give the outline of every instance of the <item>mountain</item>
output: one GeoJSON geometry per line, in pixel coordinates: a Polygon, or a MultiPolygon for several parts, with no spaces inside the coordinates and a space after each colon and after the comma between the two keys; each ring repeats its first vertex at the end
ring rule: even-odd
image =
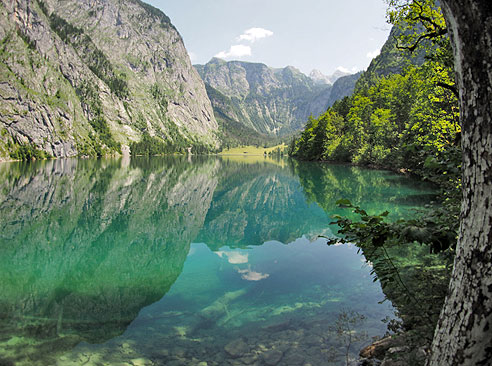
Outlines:
{"type": "MultiPolygon", "coordinates": [[[[419,66],[424,63],[426,51],[423,47],[417,48],[417,50],[412,53],[398,49],[398,37],[403,34],[407,33],[411,33],[412,29],[407,29],[403,30],[395,26],[391,30],[388,38],[382,48],[380,54],[373,59],[366,71],[362,73],[362,74],[357,82],[356,89],[369,85],[372,85],[378,78],[400,73],[407,67],[411,65],[419,66]]],[[[433,46],[428,42],[429,47],[433,46]]]]}
{"type": "Polygon", "coordinates": [[[319,85],[295,68],[289,66],[282,69],[274,69],[260,63],[252,63],[237,61],[227,62],[214,57],[207,65],[194,65],[207,85],[208,93],[217,116],[224,115],[229,119],[237,122],[258,133],[271,136],[283,136],[298,130],[302,128],[311,114],[317,116],[324,111],[330,93],[331,85],[319,85]]]}
{"type": "Polygon", "coordinates": [[[343,76],[339,78],[334,82],[326,107],[326,109],[332,106],[335,101],[340,100],[347,96],[351,95],[355,89],[357,83],[363,72],[358,72],[358,73],[350,75],[343,76]]]}
{"type": "Polygon", "coordinates": [[[227,147],[239,145],[266,145],[277,144],[270,137],[257,131],[239,121],[248,119],[244,115],[239,105],[230,98],[207,84],[206,85],[207,93],[212,103],[216,120],[219,124],[220,131],[219,135],[223,146],[227,147]]]}
{"type": "Polygon", "coordinates": [[[359,74],[343,76],[340,72],[328,77],[316,72],[309,77],[295,68],[290,66],[280,69],[275,69],[260,63],[253,63],[238,61],[227,62],[218,58],[214,58],[205,65],[194,65],[205,83],[208,95],[211,101],[216,118],[220,126],[222,140],[226,143],[257,144],[270,140],[274,137],[285,137],[302,129],[311,115],[317,117],[336,101],[352,93],[359,74]],[[335,82],[322,82],[318,79],[323,77],[335,82]]]}
{"type": "Polygon", "coordinates": [[[202,80],[192,66],[180,35],[166,15],[159,10],[138,0],[13,0],[0,2],[0,157],[36,154],[64,157],[80,155],[101,155],[114,152],[147,134],[160,138],[163,142],[181,147],[200,143],[215,149],[218,145],[218,126],[202,80]]]}
{"type": "Polygon", "coordinates": [[[309,76],[315,83],[320,84],[327,84],[331,85],[335,83],[341,77],[350,75],[352,74],[337,69],[332,75],[328,76],[322,73],[321,71],[314,69],[314,71],[313,69],[309,75],[309,76]]]}

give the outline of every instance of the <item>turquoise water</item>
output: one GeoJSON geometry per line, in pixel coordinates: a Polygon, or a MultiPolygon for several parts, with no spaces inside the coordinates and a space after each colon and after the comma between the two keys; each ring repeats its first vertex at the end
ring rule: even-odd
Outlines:
{"type": "Polygon", "coordinates": [[[341,212],[334,203],[338,198],[346,198],[373,211],[392,210],[393,217],[406,216],[432,199],[432,191],[418,183],[389,173],[349,167],[267,160],[260,158],[193,158],[169,157],[126,160],[70,160],[0,164],[0,361],[0,365],[342,365],[375,337],[385,334],[386,326],[382,319],[395,316],[392,307],[370,275],[371,268],[353,245],[328,247],[317,235],[332,236],[336,228],[329,225],[331,214],[341,212]]]}

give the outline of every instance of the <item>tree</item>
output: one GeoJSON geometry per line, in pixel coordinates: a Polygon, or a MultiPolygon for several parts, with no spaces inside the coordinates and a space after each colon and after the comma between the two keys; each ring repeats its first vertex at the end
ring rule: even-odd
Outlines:
{"type": "Polygon", "coordinates": [[[454,268],[447,297],[435,333],[428,365],[489,365],[492,359],[492,150],[492,3],[488,0],[440,0],[452,44],[455,61],[456,80],[459,89],[462,133],[463,165],[461,222],[454,268]]]}

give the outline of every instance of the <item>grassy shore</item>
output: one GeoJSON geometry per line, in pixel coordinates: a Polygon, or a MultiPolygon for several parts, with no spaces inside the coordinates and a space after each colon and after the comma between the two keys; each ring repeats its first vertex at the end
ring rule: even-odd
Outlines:
{"type": "Polygon", "coordinates": [[[274,152],[275,150],[280,149],[280,151],[284,151],[284,155],[288,145],[282,144],[272,147],[266,148],[253,146],[237,147],[229,149],[226,149],[219,153],[219,155],[251,155],[256,156],[267,155],[274,152]]]}

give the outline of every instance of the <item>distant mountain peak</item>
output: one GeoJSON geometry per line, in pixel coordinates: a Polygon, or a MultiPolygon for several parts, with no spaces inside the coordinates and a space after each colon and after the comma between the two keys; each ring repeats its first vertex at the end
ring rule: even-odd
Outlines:
{"type": "Polygon", "coordinates": [[[309,75],[310,78],[317,84],[326,84],[331,85],[335,83],[339,78],[345,76],[350,75],[350,73],[344,72],[338,69],[331,75],[328,76],[324,74],[319,70],[315,69],[313,69],[309,75]]]}
{"type": "MultiPolygon", "coordinates": [[[[256,63],[240,61],[222,61],[213,58],[208,64],[195,66],[206,85],[208,94],[213,106],[215,114],[229,137],[234,137],[234,133],[239,133],[238,138],[246,136],[252,137],[254,133],[264,136],[286,136],[303,128],[310,115],[317,116],[326,111],[327,107],[332,105],[334,101],[344,97],[352,92],[357,76],[349,76],[336,81],[342,74],[338,73],[326,82],[319,83],[314,80],[312,72],[310,78],[294,66],[287,66],[283,68],[273,68],[261,63],[256,63]]],[[[318,71],[314,75],[324,75],[318,71]]]]}
{"type": "Polygon", "coordinates": [[[332,84],[332,82],[330,82],[329,78],[319,70],[315,69],[313,69],[309,75],[309,76],[315,83],[320,84],[332,84]]]}

